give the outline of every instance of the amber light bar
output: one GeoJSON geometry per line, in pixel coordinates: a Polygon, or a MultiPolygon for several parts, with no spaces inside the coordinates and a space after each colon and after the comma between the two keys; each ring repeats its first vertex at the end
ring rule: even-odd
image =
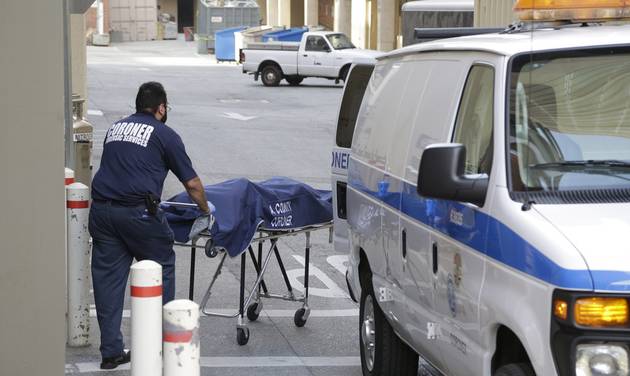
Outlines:
{"type": "Polygon", "coordinates": [[[558,21],[583,22],[590,21],[601,21],[630,19],[630,0],[518,0],[514,7],[514,10],[521,21],[545,21],[549,22],[558,21]]]}

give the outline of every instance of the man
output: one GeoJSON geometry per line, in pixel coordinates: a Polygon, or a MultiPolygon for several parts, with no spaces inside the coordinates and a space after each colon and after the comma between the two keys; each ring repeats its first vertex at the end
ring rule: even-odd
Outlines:
{"type": "Polygon", "coordinates": [[[178,134],[166,125],[168,106],[167,97],[163,86],[157,82],[147,82],[140,86],[136,99],[136,113],[113,124],[106,134],[100,168],[92,181],[92,193],[93,203],[90,211],[89,230],[93,239],[92,272],[95,301],[101,336],[102,369],[111,369],[130,361],[130,352],[125,350],[120,329],[126,285],[132,260],[154,260],[163,266],[163,304],[173,300],[175,291],[173,233],[169,226],[159,205],[163,184],[169,170],[173,172],[183,184],[187,192],[203,213],[208,214],[209,210],[203,186],[195,171],[178,134]]]}

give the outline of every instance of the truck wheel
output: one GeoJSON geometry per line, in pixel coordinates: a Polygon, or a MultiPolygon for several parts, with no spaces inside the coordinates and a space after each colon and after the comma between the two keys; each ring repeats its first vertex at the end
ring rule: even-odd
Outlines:
{"type": "Polygon", "coordinates": [[[402,341],[398,337],[387,321],[376,300],[369,278],[366,284],[362,284],[362,293],[360,303],[360,349],[362,370],[363,376],[410,375],[416,376],[418,371],[418,355],[402,341]]]}
{"type": "Polygon", "coordinates": [[[297,76],[287,76],[289,77],[285,77],[286,81],[292,86],[297,86],[301,84],[303,80],[303,77],[297,76]]]}
{"type": "Polygon", "coordinates": [[[535,376],[535,373],[530,364],[524,363],[514,363],[512,364],[508,364],[501,367],[495,372],[493,376],[535,376]]]}
{"type": "Polygon", "coordinates": [[[261,72],[262,74],[262,81],[265,86],[278,86],[282,78],[282,73],[280,69],[274,65],[268,65],[264,67],[261,72]]]}

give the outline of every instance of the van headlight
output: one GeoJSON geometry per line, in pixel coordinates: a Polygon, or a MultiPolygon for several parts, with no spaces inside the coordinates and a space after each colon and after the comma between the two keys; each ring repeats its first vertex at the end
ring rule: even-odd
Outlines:
{"type": "Polygon", "coordinates": [[[577,346],[576,351],[576,376],[629,376],[628,361],[628,351],[626,346],[615,344],[582,344],[577,346]]]}

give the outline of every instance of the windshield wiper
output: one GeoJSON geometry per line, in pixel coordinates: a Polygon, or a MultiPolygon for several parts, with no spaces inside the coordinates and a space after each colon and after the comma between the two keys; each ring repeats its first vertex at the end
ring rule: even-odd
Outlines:
{"type": "Polygon", "coordinates": [[[630,162],[619,160],[577,160],[573,161],[554,162],[531,165],[530,168],[534,169],[557,168],[562,168],[566,167],[571,168],[589,168],[593,167],[597,168],[601,167],[608,168],[630,168],[630,162]]]}

